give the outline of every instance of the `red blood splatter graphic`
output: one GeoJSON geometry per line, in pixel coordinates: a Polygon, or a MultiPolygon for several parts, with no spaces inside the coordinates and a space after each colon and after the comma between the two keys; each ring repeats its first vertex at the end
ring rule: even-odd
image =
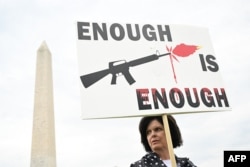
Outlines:
{"type": "Polygon", "coordinates": [[[172,50],[172,47],[168,48],[168,46],[166,46],[167,51],[170,52],[170,60],[171,64],[174,77],[176,84],[177,82],[177,80],[174,67],[173,60],[173,59],[177,61],[178,63],[179,61],[176,57],[176,56],[183,57],[187,57],[194,53],[196,50],[200,49],[200,46],[192,45],[187,45],[183,43],[182,43],[178,45],[172,50]]]}
{"type": "Polygon", "coordinates": [[[172,53],[178,56],[182,57],[186,57],[192,54],[198,49],[200,48],[199,46],[191,45],[186,45],[182,43],[182,44],[177,45],[173,50],[172,53]]]}

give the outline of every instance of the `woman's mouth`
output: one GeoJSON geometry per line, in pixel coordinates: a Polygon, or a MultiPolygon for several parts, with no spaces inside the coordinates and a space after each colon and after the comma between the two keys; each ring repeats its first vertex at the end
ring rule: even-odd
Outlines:
{"type": "Polygon", "coordinates": [[[158,142],[158,140],[152,140],[151,143],[153,144],[157,144],[158,142]]]}

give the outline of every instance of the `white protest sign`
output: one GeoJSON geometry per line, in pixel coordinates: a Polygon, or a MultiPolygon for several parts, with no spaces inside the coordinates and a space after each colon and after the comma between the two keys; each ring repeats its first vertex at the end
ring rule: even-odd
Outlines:
{"type": "Polygon", "coordinates": [[[151,115],[159,115],[167,113],[174,114],[196,112],[202,112],[230,110],[230,106],[220,73],[220,67],[218,63],[206,28],[180,25],[156,24],[147,24],[91,22],[77,22],[77,50],[79,65],[79,80],[81,92],[82,114],[82,119],[122,117],[127,117],[151,115]]]}

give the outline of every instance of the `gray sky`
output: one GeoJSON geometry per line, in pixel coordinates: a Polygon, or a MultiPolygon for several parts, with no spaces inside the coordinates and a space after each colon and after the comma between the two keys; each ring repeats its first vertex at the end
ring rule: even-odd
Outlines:
{"type": "Polygon", "coordinates": [[[224,81],[232,111],[194,114],[176,115],[175,117],[181,129],[184,140],[184,146],[175,150],[176,155],[189,157],[197,166],[205,167],[216,166],[223,166],[223,150],[250,150],[250,112],[250,105],[248,96],[250,92],[250,78],[249,74],[250,68],[249,54],[250,34],[250,2],[246,0],[224,0],[218,1],[182,0],[168,1],[139,0],[135,1],[129,0],[120,1],[116,0],[99,1],[95,0],[87,1],[67,0],[63,1],[55,0],[51,2],[47,0],[1,0],[0,5],[0,86],[1,90],[0,99],[1,103],[0,110],[0,166],[11,167],[30,166],[30,161],[35,75],[36,51],[45,39],[53,57],[53,70],[55,117],[57,157],[57,167],[64,167],[72,166],[77,167],[83,166],[100,167],[127,167],[133,162],[141,158],[145,153],[140,142],[140,137],[138,131],[138,122],[140,118],[107,119],[103,120],[81,120],[80,96],[78,66],[76,50],[76,21],[92,21],[111,22],[185,24],[205,27],[209,29],[212,42],[224,81]]]}

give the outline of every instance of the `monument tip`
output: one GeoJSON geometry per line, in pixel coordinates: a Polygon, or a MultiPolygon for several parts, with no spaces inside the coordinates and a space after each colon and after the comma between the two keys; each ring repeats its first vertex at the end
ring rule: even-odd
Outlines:
{"type": "Polygon", "coordinates": [[[38,50],[40,51],[43,50],[49,50],[45,40],[44,40],[40,46],[38,50]]]}

